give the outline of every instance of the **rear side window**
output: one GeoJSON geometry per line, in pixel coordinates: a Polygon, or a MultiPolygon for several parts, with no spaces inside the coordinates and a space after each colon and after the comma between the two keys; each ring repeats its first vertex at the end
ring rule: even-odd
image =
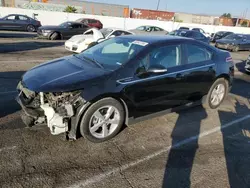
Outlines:
{"type": "Polygon", "coordinates": [[[95,20],[89,20],[89,23],[93,23],[91,24],[96,23],[98,22],[95,20]]]}
{"type": "Polygon", "coordinates": [[[19,16],[19,20],[27,21],[29,19],[27,17],[23,16],[19,16]]]}
{"type": "Polygon", "coordinates": [[[187,44],[186,49],[187,49],[188,63],[189,64],[197,63],[211,60],[212,58],[212,52],[210,52],[207,48],[192,44],[187,44]]]}
{"type": "Polygon", "coordinates": [[[164,30],[158,27],[154,27],[154,31],[162,31],[164,30]]]}
{"type": "Polygon", "coordinates": [[[193,37],[196,38],[203,38],[203,35],[201,33],[197,32],[193,32],[193,37]]]}
{"type": "Polygon", "coordinates": [[[81,24],[72,24],[72,28],[81,28],[81,24]]]}
{"type": "Polygon", "coordinates": [[[245,36],[247,37],[247,40],[250,40],[250,35],[245,36]]]}

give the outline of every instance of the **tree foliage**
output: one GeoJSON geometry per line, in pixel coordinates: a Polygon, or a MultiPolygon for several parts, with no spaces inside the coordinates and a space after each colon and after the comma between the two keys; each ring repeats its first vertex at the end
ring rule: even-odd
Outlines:
{"type": "Polygon", "coordinates": [[[229,13],[225,13],[220,17],[232,18],[231,14],[229,13]]]}
{"type": "Polygon", "coordinates": [[[243,27],[247,27],[248,26],[248,22],[246,20],[242,22],[241,26],[243,27]]]}
{"type": "Polygon", "coordinates": [[[67,6],[64,11],[64,12],[71,13],[76,13],[77,11],[77,9],[73,6],[67,6]]]}

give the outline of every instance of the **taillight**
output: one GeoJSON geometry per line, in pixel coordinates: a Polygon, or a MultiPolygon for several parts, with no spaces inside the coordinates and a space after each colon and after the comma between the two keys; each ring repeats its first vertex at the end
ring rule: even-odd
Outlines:
{"type": "Polygon", "coordinates": [[[231,63],[233,62],[233,60],[231,56],[226,58],[226,62],[231,63]]]}
{"type": "Polygon", "coordinates": [[[38,21],[38,24],[41,25],[41,23],[42,22],[38,21]]]}

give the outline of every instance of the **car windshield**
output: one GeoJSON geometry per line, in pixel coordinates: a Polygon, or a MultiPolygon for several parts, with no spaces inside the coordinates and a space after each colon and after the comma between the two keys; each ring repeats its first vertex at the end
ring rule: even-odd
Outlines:
{"type": "Polygon", "coordinates": [[[127,62],[132,58],[138,54],[141,50],[145,48],[148,44],[147,42],[135,40],[134,39],[122,38],[118,38],[113,38],[100,43],[86,50],[80,54],[79,54],[75,56],[83,60],[90,60],[96,63],[97,63],[106,69],[114,70],[121,66],[123,64],[127,62]]]}
{"type": "Polygon", "coordinates": [[[220,36],[222,36],[227,32],[220,31],[222,32],[217,32],[216,34],[220,36]]]}
{"type": "Polygon", "coordinates": [[[233,34],[226,36],[225,39],[238,40],[242,39],[243,37],[243,35],[240,35],[233,34]]]}
{"type": "Polygon", "coordinates": [[[58,26],[63,27],[67,27],[73,24],[70,22],[65,22],[61,24],[58,26]]]}
{"type": "Polygon", "coordinates": [[[103,34],[104,38],[106,38],[113,30],[108,28],[104,28],[99,31],[103,34]]]}

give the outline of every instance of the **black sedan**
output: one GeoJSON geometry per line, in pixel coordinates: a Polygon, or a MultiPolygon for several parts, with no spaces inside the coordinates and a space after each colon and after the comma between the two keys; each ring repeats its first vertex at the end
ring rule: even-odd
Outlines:
{"type": "Polygon", "coordinates": [[[216,33],[215,33],[211,39],[211,42],[217,42],[215,41],[223,38],[229,35],[234,34],[233,32],[225,31],[220,31],[216,33]]]}
{"type": "Polygon", "coordinates": [[[178,29],[180,30],[176,30],[169,33],[169,35],[178,36],[186,37],[188,38],[192,38],[199,41],[209,44],[210,43],[210,39],[204,35],[200,32],[192,30],[188,30],[178,29]]]}
{"type": "Polygon", "coordinates": [[[189,106],[198,101],[203,101],[204,107],[214,109],[219,106],[227,95],[231,87],[234,73],[234,66],[229,52],[219,50],[202,42],[182,37],[162,36],[144,36],[128,35],[104,41],[86,50],[80,54],[61,58],[38,66],[25,73],[17,88],[19,93],[17,99],[23,110],[22,120],[29,126],[40,123],[46,123],[53,135],[67,132],[68,139],[76,139],[77,129],[87,139],[94,142],[102,142],[112,138],[119,132],[124,124],[129,124],[141,118],[161,111],[170,112],[181,106],[189,106]]]}
{"type": "Polygon", "coordinates": [[[32,18],[29,17],[25,15],[13,14],[6,16],[2,18],[0,18],[0,30],[4,30],[23,31],[33,32],[37,31],[37,29],[41,26],[41,22],[32,18]]]}
{"type": "Polygon", "coordinates": [[[216,40],[215,46],[218,48],[219,48],[232,51],[235,52],[237,52],[241,50],[250,50],[250,35],[238,34],[232,34],[222,39],[216,40]]]}
{"type": "Polygon", "coordinates": [[[44,26],[39,28],[37,32],[38,33],[38,37],[42,38],[51,39],[49,40],[65,39],[69,38],[75,35],[83,34],[85,31],[89,29],[90,28],[86,25],[82,23],[76,22],[66,22],[56,26],[44,26]]]}

